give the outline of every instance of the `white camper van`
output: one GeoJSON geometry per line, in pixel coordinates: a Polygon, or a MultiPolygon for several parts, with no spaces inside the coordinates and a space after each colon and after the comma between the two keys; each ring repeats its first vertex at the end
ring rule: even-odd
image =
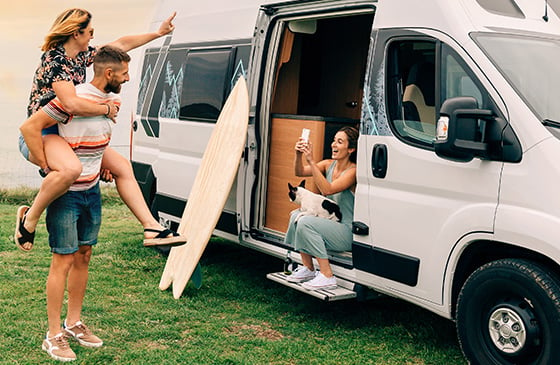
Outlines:
{"type": "MultiPolygon", "coordinates": [[[[330,259],[340,287],[334,291],[313,293],[326,301],[354,297],[370,290],[406,300],[455,321],[462,350],[472,364],[560,364],[560,168],[560,42],[560,0],[315,0],[274,3],[264,0],[211,0],[203,2],[162,0],[153,27],[177,9],[175,34],[145,48],[135,120],[133,124],[131,160],[147,201],[162,222],[176,229],[207,141],[229,91],[238,77],[247,77],[250,101],[249,133],[235,183],[215,232],[250,248],[297,263],[300,256],[283,242],[290,211],[296,208],[287,198],[287,182],[299,183],[293,172],[294,144],[304,127],[310,130],[318,160],[329,155],[331,137],[343,124],[360,127],[352,251],[333,253],[330,259]]],[[[271,273],[268,278],[298,290],[304,289],[285,281],[282,273],[271,273]]]]}

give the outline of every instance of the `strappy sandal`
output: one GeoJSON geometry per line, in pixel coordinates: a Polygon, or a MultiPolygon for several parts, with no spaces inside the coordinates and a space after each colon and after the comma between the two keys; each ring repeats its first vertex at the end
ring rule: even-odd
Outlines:
{"type": "Polygon", "coordinates": [[[148,238],[144,239],[143,244],[145,247],[164,246],[173,247],[182,245],[187,242],[186,238],[175,232],[168,229],[161,230],[146,228],[143,232],[153,232],[158,233],[154,238],[148,238]]]}
{"type": "Polygon", "coordinates": [[[26,214],[29,209],[29,206],[20,206],[17,211],[16,228],[14,235],[14,240],[19,248],[23,251],[28,252],[32,249],[34,241],[35,236],[35,232],[30,232],[26,229],[24,225],[26,218],[26,214]],[[31,243],[31,248],[27,249],[22,246],[27,243],[31,243]],[[19,232],[20,237],[17,236],[19,232]]]}

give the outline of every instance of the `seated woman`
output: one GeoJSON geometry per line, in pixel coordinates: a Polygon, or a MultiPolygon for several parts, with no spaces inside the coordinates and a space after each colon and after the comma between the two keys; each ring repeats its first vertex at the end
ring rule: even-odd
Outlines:
{"type": "Polygon", "coordinates": [[[307,290],[334,289],[337,285],[328,258],[327,250],[340,251],[346,251],[351,249],[352,239],[351,225],[353,220],[354,194],[356,183],[356,160],[357,142],[359,134],[356,128],[345,126],[337,132],[331,145],[332,153],[331,159],[314,162],[312,152],[312,145],[300,138],[295,146],[296,155],[295,162],[295,175],[303,177],[311,175],[321,194],[335,201],[339,206],[342,213],[342,220],[338,222],[314,216],[301,216],[295,224],[294,222],[299,210],[292,212],[285,240],[287,244],[293,245],[296,250],[300,252],[303,265],[294,270],[286,279],[291,282],[303,282],[302,286],[307,290]],[[314,271],[313,256],[319,264],[319,272],[314,271]],[[308,165],[303,164],[304,157],[308,165]]]}

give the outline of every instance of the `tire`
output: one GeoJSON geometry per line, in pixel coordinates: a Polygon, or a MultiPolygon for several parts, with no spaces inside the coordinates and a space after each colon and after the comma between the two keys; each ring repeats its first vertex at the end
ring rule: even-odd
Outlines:
{"type": "Polygon", "coordinates": [[[459,295],[457,306],[457,332],[462,351],[472,365],[503,364],[535,365],[560,364],[560,299],[560,286],[555,276],[549,274],[547,270],[535,263],[520,259],[503,259],[486,264],[474,271],[464,284],[459,295]]]}

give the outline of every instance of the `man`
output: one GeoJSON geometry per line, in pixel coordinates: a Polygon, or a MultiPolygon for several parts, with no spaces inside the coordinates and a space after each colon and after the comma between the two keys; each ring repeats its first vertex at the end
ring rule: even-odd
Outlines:
{"type": "MultiPolygon", "coordinates": [[[[92,253],[92,246],[96,244],[101,221],[101,200],[99,186],[100,168],[104,150],[109,145],[112,129],[112,121],[106,116],[81,117],[69,115],[62,107],[58,100],[54,99],[25,122],[20,129],[24,138],[29,137],[29,132],[37,129],[37,124],[43,128],[59,121],[59,133],[70,145],[78,157],[82,166],[82,172],[66,193],[51,203],[47,209],[46,223],[49,234],[49,244],[53,253],[47,283],[47,301],[48,331],[42,345],[42,349],[55,359],[62,361],[71,361],[76,359],[76,355],[69,346],[67,338],[74,337],[82,346],[99,347],[104,343],[81,322],[81,312],[87,284],[90,258],[92,253]],[[66,284],[68,292],[67,317],[61,326],[61,316],[66,284]]],[[[120,99],[117,94],[121,91],[121,85],[129,80],[128,65],[130,58],[128,54],[117,48],[106,46],[100,49],[94,60],[94,78],[90,83],[78,85],[76,89],[78,96],[99,104],[111,102],[120,106],[120,99]]]]}

